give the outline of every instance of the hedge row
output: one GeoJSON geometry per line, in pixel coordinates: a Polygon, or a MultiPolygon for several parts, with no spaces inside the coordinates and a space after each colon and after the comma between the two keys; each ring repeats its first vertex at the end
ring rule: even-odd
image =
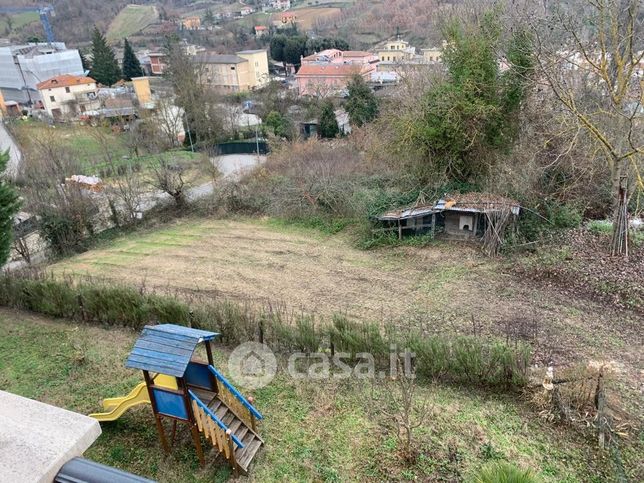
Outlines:
{"type": "Polygon", "coordinates": [[[32,311],[52,317],[64,318],[86,323],[96,323],[141,329],[147,323],[172,323],[219,332],[223,343],[230,346],[251,340],[262,342],[279,352],[302,351],[308,353],[320,351],[345,352],[355,355],[362,352],[370,353],[377,363],[384,366],[389,363],[391,346],[397,346],[397,351],[408,349],[415,353],[415,366],[418,374],[431,379],[491,387],[516,388],[526,384],[530,352],[528,346],[521,343],[510,344],[494,339],[486,339],[467,336],[428,336],[412,331],[402,332],[375,324],[353,322],[342,316],[334,316],[331,321],[318,320],[311,316],[291,313],[280,307],[237,302],[198,295],[185,300],[129,286],[123,286],[92,280],[83,281],[55,277],[37,272],[0,276],[0,305],[32,311]]]}

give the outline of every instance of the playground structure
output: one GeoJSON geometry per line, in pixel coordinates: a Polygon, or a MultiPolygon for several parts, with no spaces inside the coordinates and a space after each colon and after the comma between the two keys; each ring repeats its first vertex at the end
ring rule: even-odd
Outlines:
{"type": "MultiPolygon", "coordinates": [[[[107,398],[103,400],[103,408],[105,412],[90,414],[89,416],[102,422],[114,421],[124,414],[128,409],[141,404],[150,404],[150,398],[145,381],[135,387],[126,397],[107,398]]],[[[175,377],[168,376],[161,374],[157,374],[153,379],[154,383],[159,386],[174,390],[178,389],[175,377]]]]}
{"type": "Polygon", "coordinates": [[[167,455],[174,440],[177,422],[184,422],[189,426],[200,464],[205,465],[204,452],[201,439],[201,434],[217,449],[230,464],[235,474],[247,474],[251,462],[264,442],[257,432],[257,420],[264,419],[251,402],[241,395],[213,365],[211,342],[220,334],[171,324],[145,326],[126,362],[126,367],[143,370],[144,382],[136,386],[127,396],[103,400],[104,412],[89,415],[100,421],[112,421],[118,418],[131,407],[147,403],[151,404],[161,444],[167,455]],[[205,345],[207,363],[195,359],[194,352],[201,342],[205,345]],[[163,424],[164,417],[172,420],[172,436],[169,444],[163,424]]]}

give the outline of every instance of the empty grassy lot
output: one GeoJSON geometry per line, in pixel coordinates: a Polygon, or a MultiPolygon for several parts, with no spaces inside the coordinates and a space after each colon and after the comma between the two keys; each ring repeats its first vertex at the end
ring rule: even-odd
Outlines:
{"type": "Polygon", "coordinates": [[[106,35],[107,40],[111,42],[116,42],[120,41],[124,38],[136,33],[157,21],[159,17],[156,7],[151,5],[126,5],[111,22],[106,35]]]}
{"type": "Polygon", "coordinates": [[[18,13],[6,15],[0,15],[0,32],[5,33],[9,33],[14,32],[31,23],[38,22],[39,20],[39,14],[36,12],[24,12],[22,13],[18,13]],[[9,30],[9,23],[11,27],[9,30]],[[7,19],[11,19],[8,22],[7,19]]]}
{"type": "Polygon", "coordinates": [[[419,326],[428,333],[468,333],[510,335],[528,340],[535,348],[535,363],[544,364],[552,361],[557,367],[579,361],[605,363],[613,367],[638,415],[642,413],[639,391],[642,339],[641,316],[633,312],[613,310],[610,306],[561,293],[556,286],[538,285],[510,273],[504,260],[489,260],[470,246],[437,242],[426,248],[405,247],[370,251],[353,249],[348,234],[324,235],[317,231],[289,226],[270,220],[224,220],[188,219],[121,237],[93,250],[56,263],[49,268],[59,275],[101,277],[121,283],[140,285],[178,294],[196,291],[232,299],[282,305],[294,311],[301,311],[327,318],[338,312],[356,320],[393,323],[403,330],[419,326]]]}
{"type": "MultiPolygon", "coordinates": [[[[394,435],[382,428],[380,415],[374,412],[369,387],[355,380],[305,382],[280,374],[271,384],[255,392],[256,404],[266,418],[259,427],[267,445],[252,466],[250,480],[255,481],[469,481],[478,469],[492,460],[507,460],[534,471],[545,482],[611,481],[615,471],[610,453],[596,450],[594,443],[568,427],[543,422],[514,396],[491,395],[452,387],[420,386],[419,399],[427,398],[431,405],[429,417],[416,434],[420,455],[416,464],[404,464],[396,457],[397,443],[394,435]]],[[[124,361],[137,335],[129,330],[77,325],[61,320],[50,320],[23,313],[0,309],[0,389],[5,390],[83,413],[96,411],[102,398],[126,394],[141,378],[140,373],[123,368],[124,361]]],[[[200,469],[186,429],[180,430],[171,456],[163,458],[149,406],[132,409],[116,422],[103,424],[103,434],[84,456],[164,482],[200,482],[225,481],[230,475],[227,467],[211,453],[204,468],[200,469]]],[[[628,477],[637,480],[637,452],[623,447],[620,458],[628,477]]],[[[216,353],[217,364],[225,369],[226,351],[221,347],[216,353]]]]}
{"type": "Polygon", "coordinates": [[[199,182],[208,182],[210,178],[201,162],[202,158],[199,154],[181,150],[175,150],[157,154],[145,154],[138,157],[133,156],[127,145],[127,133],[112,131],[109,127],[101,126],[95,127],[79,125],[65,124],[57,125],[53,127],[38,121],[29,120],[15,122],[11,128],[23,150],[36,156],[42,156],[42,146],[56,146],[59,150],[68,152],[71,157],[79,163],[82,172],[74,174],[100,175],[110,166],[105,151],[105,146],[109,147],[113,166],[132,164],[138,164],[142,168],[141,172],[145,179],[149,179],[149,171],[145,168],[161,159],[168,159],[185,167],[189,174],[185,178],[199,182]]]}
{"type": "MultiPolygon", "coordinates": [[[[328,20],[339,15],[342,11],[341,8],[333,7],[307,7],[303,8],[296,8],[288,11],[287,13],[296,15],[296,21],[298,28],[305,29],[311,29],[314,27],[317,20],[328,20]]],[[[272,19],[274,21],[280,21],[284,12],[280,12],[273,14],[272,19]]]]}

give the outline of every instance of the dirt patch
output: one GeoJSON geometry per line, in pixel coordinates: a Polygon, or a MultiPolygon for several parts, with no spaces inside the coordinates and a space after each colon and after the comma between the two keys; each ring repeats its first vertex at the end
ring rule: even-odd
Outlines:
{"type": "Polygon", "coordinates": [[[610,257],[610,235],[605,233],[594,233],[585,227],[562,234],[550,244],[542,248],[535,256],[521,260],[514,268],[519,275],[526,275],[546,285],[556,285],[558,289],[568,294],[583,297],[622,308],[631,309],[644,316],[644,246],[631,246],[628,260],[618,257],[610,257]]]}

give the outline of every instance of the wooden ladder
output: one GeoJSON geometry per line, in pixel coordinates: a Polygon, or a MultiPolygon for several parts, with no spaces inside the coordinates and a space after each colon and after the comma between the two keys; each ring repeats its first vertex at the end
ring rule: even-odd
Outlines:
{"type": "Polygon", "coordinates": [[[255,456],[264,443],[262,439],[251,426],[241,418],[223,401],[216,396],[203,401],[192,389],[190,393],[192,400],[193,412],[199,430],[226,459],[232,467],[235,473],[248,474],[248,469],[255,456]]]}

